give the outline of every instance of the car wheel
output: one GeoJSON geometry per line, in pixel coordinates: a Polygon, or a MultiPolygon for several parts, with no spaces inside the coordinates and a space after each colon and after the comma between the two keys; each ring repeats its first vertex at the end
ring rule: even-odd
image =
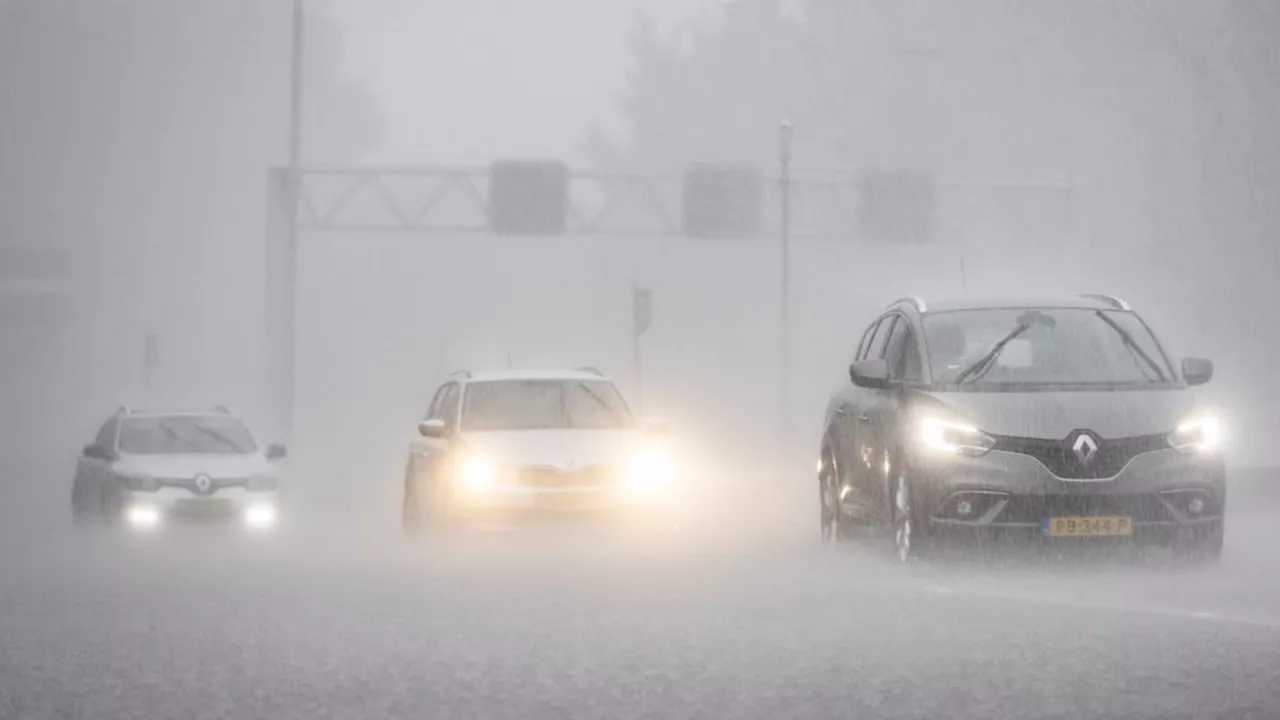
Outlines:
{"type": "Polygon", "coordinates": [[[425,524],[420,500],[418,496],[419,483],[417,478],[416,465],[411,456],[406,466],[402,495],[402,529],[405,534],[414,537],[420,536],[424,529],[425,524]]]}
{"type": "Polygon", "coordinates": [[[1205,529],[1184,540],[1174,543],[1173,550],[1180,560],[1197,563],[1216,563],[1221,559],[1224,537],[1224,520],[1218,520],[1205,529]]]}
{"type": "Polygon", "coordinates": [[[72,509],[72,517],[75,527],[82,528],[89,526],[92,522],[94,518],[91,510],[87,505],[84,489],[81,483],[77,482],[73,484],[71,501],[72,509]]]}
{"type": "Polygon", "coordinates": [[[842,533],[839,508],[838,479],[838,472],[833,454],[828,450],[824,450],[818,475],[818,481],[820,512],[820,524],[821,540],[824,545],[835,544],[842,540],[842,533]]]}
{"type": "Polygon", "coordinates": [[[928,544],[927,531],[919,521],[919,517],[914,504],[914,496],[911,483],[905,475],[899,474],[892,487],[891,507],[892,513],[891,538],[896,559],[903,564],[914,562],[927,555],[928,544]]]}

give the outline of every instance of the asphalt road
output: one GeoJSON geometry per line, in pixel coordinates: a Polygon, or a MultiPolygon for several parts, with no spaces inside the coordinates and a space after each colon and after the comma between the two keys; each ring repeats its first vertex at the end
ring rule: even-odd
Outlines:
{"type": "Polygon", "coordinates": [[[1238,502],[1221,565],[1196,568],[1175,566],[1159,551],[1105,555],[991,552],[913,568],[895,566],[873,547],[823,549],[805,533],[696,533],[668,539],[587,531],[484,533],[447,546],[404,543],[394,532],[330,524],[285,528],[275,537],[239,537],[206,530],[170,533],[142,540],[9,523],[0,552],[0,719],[14,718],[269,718],[273,720],[383,718],[1280,718],[1280,524],[1264,502],[1238,502]]]}

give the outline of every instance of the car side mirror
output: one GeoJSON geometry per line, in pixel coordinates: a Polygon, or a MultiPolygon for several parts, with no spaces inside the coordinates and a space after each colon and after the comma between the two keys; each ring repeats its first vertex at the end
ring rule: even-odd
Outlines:
{"type": "Polygon", "coordinates": [[[1183,359],[1181,366],[1183,377],[1186,383],[1191,386],[1196,386],[1208,383],[1213,378],[1214,368],[1212,361],[1202,358],[1191,357],[1183,359]]]}
{"type": "Polygon", "coordinates": [[[287,449],[284,445],[278,444],[273,444],[267,447],[266,454],[267,459],[281,459],[287,457],[287,449]]]}
{"type": "Polygon", "coordinates": [[[104,449],[96,445],[91,444],[84,447],[82,454],[87,458],[110,461],[115,459],[117,454],[112,451],[104,449]]]}
{"type": "Polygon", "coordinates": [[[849,372],[851,381],[858,387],[877,389],[886,389],[889,385],[889,376],[887,362],[879,357],[856,362],[850,365],[849,372]]]}
{"type": "Polygon", "coordinates": [[[644,421],[643,426],[644,431],[650,434],[657,435],[667,434],[670,430],[670,425],[665,419],[657,418],[649,418],[644,421]]]}
{"type": "Polygon", "coordinates": [[[418,422],[418,432],[422,437],[440,439],[446,437],[446,426],[443,420],[434,418],[418,422]]]}

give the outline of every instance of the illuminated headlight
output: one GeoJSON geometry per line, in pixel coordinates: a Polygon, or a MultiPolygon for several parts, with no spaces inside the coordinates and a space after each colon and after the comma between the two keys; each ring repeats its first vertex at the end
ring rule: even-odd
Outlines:
{"type": "Polygon", "coordinates": [[[270,503],[252,503],[244,511],[243,518],[245,525],[253,529],[266,529],[274,526],[277,519],[277,511],[275,505],[270,503]]]}
{"type": "Polygon", "coordinates": [[[661,451],[651,449],[640,453],[632,460],[627,473],[627,485],[634,492],[645,494],[653,494],[665,491],[670,485],[674,475],[674,466],[669,456],[661,451]]]}
{"type": "Polygon", "coordinates": [[[134,504],[127,507],[125,511],[125,518],[130,527],[142,530],[152,529],[159,525],[162,517],[160,509],[154,505],[144,504],[134,504]]]}
{"type": "Polygon", "coordinates": [[[1169,445],[1180,452],[1189,453],[1209,453],[1218,450],[1222,443],[1222,430],[1220,421],[1215,416],[1203,415],[1191,418],[1180,424],[1175,431],[1168,436],[1169,445]]]}
{"type": "Polygon", "coordinates": [[[493,487],[497,481],[497,469],[490,461],[479,457],[471,457],[463,461],[458,469],[457,481],[461,488],[472,491],[484,491],[493,487]]]}
{"type": "Polygon", "coordinates": [[[156,492],[159,488],[159,484],[157,480],[149,475],[143,474],[138,474],[134,475],[127,475],[123,477],[124,482],[127,489],[134,492],[156,492]]]}
{"type": "Polygon", "coordinates": [[[250,492],[269,492],[278,490],[279,481],[277,476],[273,474],[264,474],[255,476],[249,478],[246,483],[246,489],[250,492]]]}
{"type": "Polygon", "coordinates": [[[918,437],[922,446],[929,451],[941,454],[960,455],[974,457],[984,455],[994,447],[995,441],[991,436],[972,426],[958,422],[935,417],[925,417],[920,420],[918,437]]]}

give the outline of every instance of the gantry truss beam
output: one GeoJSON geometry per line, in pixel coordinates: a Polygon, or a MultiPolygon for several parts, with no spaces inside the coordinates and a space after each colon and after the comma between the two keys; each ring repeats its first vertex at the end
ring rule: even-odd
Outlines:
{"type": "MultiPolygon", "coordinates": [[[[308,167],[299,171],[298,224],[301,229],[325,231],[387,231],[417,233],[461,234],[487,232],[488,169],[479,167],[308,167]]],[[[1071,190],[1066,184],[953,181],[938,182],[937,240],[964,240],[968,235],[1023,237],[1026,242],[1058,244],[1071,227],[1071,190]]],[[[679,174],[649,175],[575,169],[569,183],[567,234],[607,236],[679,236],[682,232],[682,178],[679,174]]],[[[796,171],[791,182],[791,233],[794,238],[852,239],[857,236],[860,180],[851,173],[839,171],[796,171]]],[[[761,235],[772,236],[779,232],[780,188],[776,178],[765,178],[761,235]]],[[[278,188],[288,181],[288,169],[274,169],[271,175],[278,188]]]]}

